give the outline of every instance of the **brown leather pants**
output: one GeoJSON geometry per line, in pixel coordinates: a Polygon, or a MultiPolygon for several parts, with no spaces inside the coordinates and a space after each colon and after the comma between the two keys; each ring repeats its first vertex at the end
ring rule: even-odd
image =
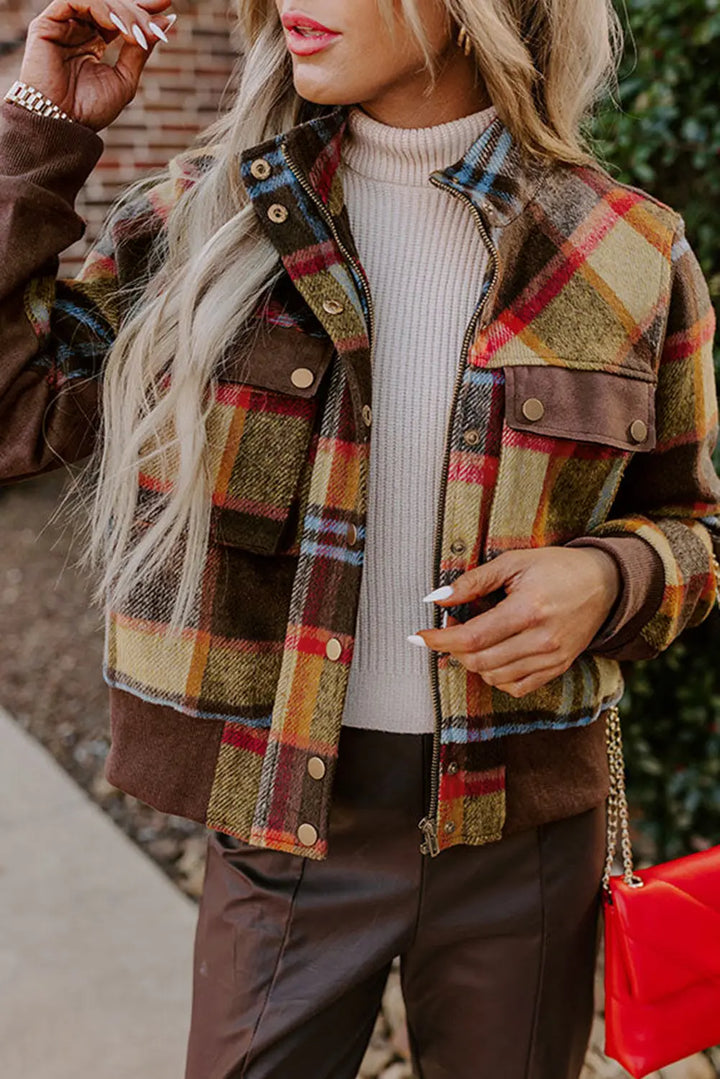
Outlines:
{"type": "Polygon", "coordinates": [[[343,729],[331,811],[328,858],[323,862],[252,846],[219,832],[209,832],[205,883],[195,938],[193,1003],[185,1079],[354,1079],[373,1028],[392,959],[399,955],[414,1067],[418,1079],[578,1079],[588,1041],[593,1011],[593,971],[598,942],[600,885],[604,855],[605,805],[477,847],[458,845],[432,859],[419,853],[421,834],[416,826],[428,802],[431,736],[343,729]]]}

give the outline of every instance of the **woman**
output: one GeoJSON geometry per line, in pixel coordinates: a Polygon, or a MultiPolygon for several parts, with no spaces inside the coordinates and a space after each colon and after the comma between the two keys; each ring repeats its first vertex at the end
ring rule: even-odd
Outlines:
{"type": "Polygon", "coordinates": [[[105,671],[112,699],[108,780],[158,808],[204,822],[209,828],[207,871],[195,943],[194,1000],[185,1079],[353,1078],[364,1054],[393,956],[400,956],[412,1054],[418,1077],[576,1078],[589,1038],[608,780],[603,717],[623,693],[618,660],[653,656],[709,613],[715,597],[720,483],[710,461],[717,428],[709,293],[676,211],[607,175],[583,143],[579,127],[618,53],[619,33],[607,0],[313,0],[239,3],[245,46],[233,108],[161,176],[134,186],[114,209],[77,280],[56,281],[57,255],[83,233],[72,202],[103,148],[98,133],[131,100],[149,54],[171,27],[167,0],[56,0],[31,24],[20,80],[2,109],[2,474],[9,482],[91,454],[92,539],[108,613],[105,671]],[[96,62],[116,37],[122,45],[114,67],[96,62]]]}

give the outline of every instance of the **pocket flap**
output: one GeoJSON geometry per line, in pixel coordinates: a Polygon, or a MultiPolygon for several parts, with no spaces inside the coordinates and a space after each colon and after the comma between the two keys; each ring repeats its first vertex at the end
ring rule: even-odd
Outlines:
{"type": "Polygon", "coordinates": [[[257,329],[252,337],[244,337],[242,342],[233,347],[223,364],[219,376],[221,380],[243,383],[298,397],[310,397],[315,395],[333,354],[334,345],[331,339],[310,336],[295,329],[275,325],[258,320],[257,329]]]}
{"type": "Polygon", "coordinates": [[[318,390],[335,350],[330,338],[310,336],[296,329],[258,320],[251,334],[247,334],[232,347],[219,372],[215,403],[207,420],[208,438],[215,451],[211,533],[217,543],[267,554],[277,552],[286,532],[289,516],[309,454],[312,432],[320,404],[318,390]]]}
{"type": "Polygon", "coordinates": [[[650,451],[656,444],[655,417],[655,388],[652,383],[604,371],[588,371],[548,365],[519,366],[506,367],[506,423],[514,429],[573,440],[587,441],[634,451],[650,451]]]}

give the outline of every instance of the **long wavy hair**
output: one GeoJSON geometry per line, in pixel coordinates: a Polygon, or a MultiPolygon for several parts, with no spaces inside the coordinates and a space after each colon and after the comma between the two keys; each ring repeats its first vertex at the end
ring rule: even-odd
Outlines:
{"type": "MultiPolygon", "coordinates": [[[[197,604],[210,527],[211,496],[207,420],[212,385],[223,356],[282,272],[277,253],[261,230],[238,173],[239,152],[295,125],[308,111],[293,87],[291,63],[274,0],[237,0],[239,53],[232,105],[204,133],[197,146],[212,148],[211,163],[173,204],[145,280],[137,281],[103,370],[102,431],[88,469],[91,487],[87,551],[82,564],[99,569],[95,599],[119,608],[137,585],[180,557],[182,569],[169,631],[182,627],[197,604]],[[135,534],[139,470],[172,476],[148,526],[135,534]]],[[[501,119],[527,151],[545,159],[582,164],[596,163],[583,130],[596,99],[615,81],[622,34],[610,0],[444,0],[453,33],[462,24],[468,31],[478,69],[501,119]]],[[[415,0],[377,0],[391,35],[404,18],[420,43],[429,74],[428,93],[437,73],[415,0]]],[[[127,189],[113,212],[119,213],[148,183],[147,179],[127,189]]]]}

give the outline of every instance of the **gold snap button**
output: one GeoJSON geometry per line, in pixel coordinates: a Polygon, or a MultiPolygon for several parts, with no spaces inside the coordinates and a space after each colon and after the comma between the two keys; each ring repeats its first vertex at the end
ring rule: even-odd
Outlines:
{"type": "Polygon", "coordinates": [[[314,756],[308,759],[307,770],[309,774],[313,779],[320,780],[325,776],[326,768],[324,761],[321,758],[314,756]]]}
{"type": "Polygon", "coordinates": [[[358,536],[358,532],[356,527],[352,522],[348,527],[347,538],[348,544],[352,546],[357,542],[358,536]]]}
{"type": "Polygon", "coordinates": [[[451,820],[447,820],[444,825],[444,831],[447,833],[452,833],[455,829],[455,822],[451,820]]]}
{"type": "Polygon", "coordinates": [[[364,423],[369,427],[372,422],[372,411],[369,405],[365,404],[362,408],[362,415],[364,423]]]}
{"type": "Polygon", "coordinates": [[[311,846],[316,843],[318,836],[317,830],[310,823],[302,823],[298,829],[298,839],[302,845],[311,846]]]}
{"type": "Polygon", "coordinates": [[[276,223],[282,223],[288,218],[288,211],[286,207],[280,204],[272,204],[268,209],[267,214],[270,219],[271,220],[276,223]]]}
{"type": "Polygon", "coordinates": [[[449,763],[446,770],[448,775],[455,775],[458,771],[458,767],[457,763],[453,761],[449,763]]]}
{"type": "Polygon", "coordinates": [[[480,439],[480,434],[478,430],[470,428],[463,432],[463,437],[465,442],[469,445],[476,445],[480,439]]]}
{"type": "Polygon", "coordinates": [[[648,433],[648,428],[644,421],[637,419],[630,424],[630,436],[634,441],[639,443],[646,440],[648,433]]]}
{"type": "Polygon", "coordinates": [[[327,658],[333,661],[337,661],[340,657],[342,653],[342,643],[336,638],[331,638],[327,641],[325,650],[327,658]]]}
{"type": "Polygon", "coordinates": [[[460,539],[455,539],[451,544],[450,548],[453,554],[462,554],[466,549],[466,544],[464,540],[460,539]]]}
{"type": "Polygon", "coordinates": [[[344,304],[338,300],[332,299],[323,300],[323,308],[325,312],[331,315],[338,315],[344,311],[344,304]]]}
{"type": "Polygon", "coordinates": [[[307,388],[312,385],[315,376],[313,371],[307,368],[300,367],[293,370],[290,376],[291,382],[298,388],[307,388]]]}
{"type": "Polygon", "coordinates": [[[265,179],[271,174],[271,167],[268,161],[263,158],[258,158],[252,162],[250,169],[252,176],[258,179],[265,179]]]}
{"type": "Polygon", "coordinates": [[[538,398],[529,398],[522,404],[522,414],[527,420],[532,422],[541,419],[544,414],[545,410],[543,403],[538,398]]]}

